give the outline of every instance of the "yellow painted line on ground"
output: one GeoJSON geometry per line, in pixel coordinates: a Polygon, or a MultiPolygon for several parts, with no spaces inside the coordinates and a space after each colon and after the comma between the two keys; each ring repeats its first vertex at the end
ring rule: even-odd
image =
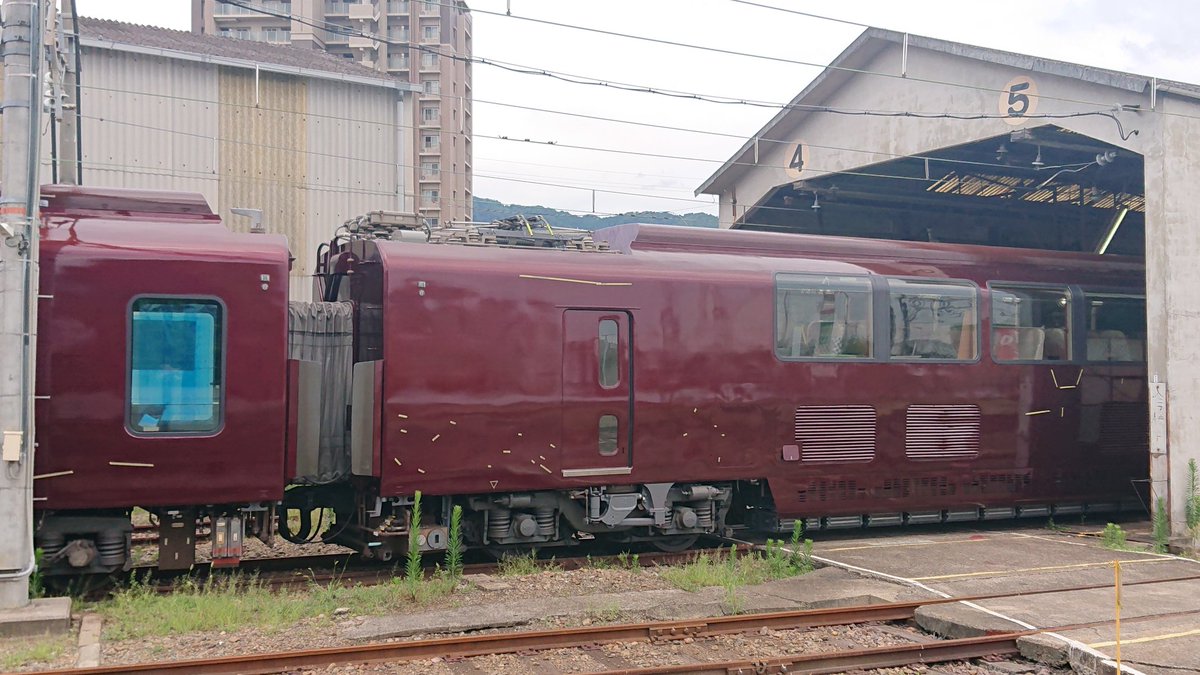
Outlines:
{"type": "MultiPolygon", "coordinates": [[[[988,571],[942,575],[912,578],[916,581],[923,581],[940,580],[981,576],[1008,575],[1015,573],[1046,571],[1100,567],[1107,567],[1112,565],[1111,561],[1102,562],[1038,567],[988,571]]],[[[1172,558],[1150,558],[1146,559],[1122,560],[1122,565],[1140,563],[1163,562],[1172,558]]]]}
{"type": "MultiPolygon", "coordinates": [[[[1171,639],[1196,635],[1200,635],[1200,629],[1194,629],[1189,631],[1132,639],[1121,640],[1121,644],[1125,645],[1150,642],[1171,639]]],[[[1089,646],[1093,648],[1099,648],[1115,646],[1117,641],[1108,641],[1090,644],[1089,646]]]]}
{"type": "Polygon", "coordinates": [[[898,547],[903,547],[926,546],[957,543],[966,543],[990,541],[995,541],[987,538],[982,538],[978,539],[965,539],[941,541],[932,541],[892,544],[880,545],[869,545],[845,547],[826,549],[819,552],[823,554],[835,552],[862,550],[880,550],[898,547]]]}

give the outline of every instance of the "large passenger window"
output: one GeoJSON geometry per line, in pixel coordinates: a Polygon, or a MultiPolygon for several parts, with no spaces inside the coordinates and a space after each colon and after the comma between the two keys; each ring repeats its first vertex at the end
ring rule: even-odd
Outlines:
{"type": "Polygon", "coordinates": [[[1070,319],[1070,291],[1064,287],[1024,287],[1005,285],[993,285],[991,289],[992,319],[992,353],[996,361],[1063,361],[1071,359],[1070,319]]]}
{"type": "Polygon", "coordinates": [[[195,434],[214,432],[220,428],[223,373],[223,308],[217,300],[143,297],[135,300],[131,307],[128,412],[127,425],[132,432],[142,434],[160,433],[195,434]]]}
{"type": "Polygon", "coordinates": [[[1136,362],[1145,361],[1146,329],[1145,298],[1140,296],[1112,294],[1085,293],[1087,313],[1087,360],[1092,361],[1107,362],[1111,361],[1136,362]]]}
{"type": "Polygon", "coordinates": [[[779,274],[777,278],[776,303],[776,354],[781,358],[868,358],[872,356],[872,291],[870,279],[864,276],[811,275],[801,274],[779,274]]]}
{"type": "Polygon", "coordinates": [[[964,282],[935,282],[888,279],[891,328],[891,357],[900,359],[974,360],[977,355],[977,294],[974,286],[964,282]]]}

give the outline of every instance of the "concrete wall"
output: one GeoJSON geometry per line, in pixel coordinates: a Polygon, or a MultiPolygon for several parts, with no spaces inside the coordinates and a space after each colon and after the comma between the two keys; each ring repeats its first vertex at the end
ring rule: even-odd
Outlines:
{"type": "Polygon", "coordinates": [[[1156,497],[1169,497],[1173,534],[1183,535],[1189,459],[1200,461],[1200,354],[1200,251],[1200,205],[1195,196],[1196,185],[1200,185],[1200,151],[1194,145],[1200,134],[1200,110],[1195,101],[1168,97],[1157,99],[1158,124],[1145,136],[1146,240],[1149,347],[1149,377],[1165,386],[1166,400],[1152,401],[1152,430],[1166,431],[1164,438],[1152,433],[1152,478],[1156,497]]]}
{"type": "MultiPolygon", "coordinates": [[[[903,155],[918,154],[998,135],[1017,129],[1051,123],[1141,153],[1148,137],[1141,134],[1123,142],[1112,119],[1097,116],[1060,119],[1029,119],[1014,125],[1003,119],[959,120],[904,117],[865,117],[816,112],[794,112],[772,131],[772,138],[759,141],[758,164],[729,170],[732,183],[721,192],[721,227],[728,227],[775,188],[793,181],[812,179],[838,171],[854,170],[903,155]],[[792,172],[787,169],[796,143],[809,144],[804,171],[792,172]]],[[[1036,73],[932,51],[909,48],[906,79],[858,73],[803,103],[849,109],[883,111],[918,111],[936,113],[999,113],[1000,91],[1017,75],[1029,75],[1035,80],[1040,95],[1035,113],[1070,113],[1109,109],[1118,102],[1148,106],[1148,98],[1139,94],[1091,84],[1076,79],[1036,73]],[[948,86],[939,82],[951,82],[970,86],[948,86]],[[1089,105],[1075,101],[1097,102],[1089,105]]],[[[900,75],[903,61],[901,45],[889,44],[867,63],[864,70],[900,75]]],[[[1148,113],[1122,113],[1126,130],[1154,124],[1155,116],[1148,113]]],[[[753,152],[736,161],[754,164],[753,152]]],[[[842,79],[840,72],[830,79],[842,79]]]]}

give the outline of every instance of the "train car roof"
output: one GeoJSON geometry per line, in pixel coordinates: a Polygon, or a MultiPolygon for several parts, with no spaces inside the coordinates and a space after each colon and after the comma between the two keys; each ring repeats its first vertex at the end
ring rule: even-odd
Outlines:
{"type": "Polygon", "coordinates": [[[607,242],[613,249],[628,253],[640,251],[661,251],[707,253],[763,257],[873,259],[967,265],[996,264],[1038,264],[1052,261],[1057,264],[1077,262],[1084,265],[1100,262],[1127,270],[1145,267],[1141,258],[1067,251],[834,236],[701,228],[651,224],[623,224],[597,230],[594,234],[595,240],[607,242]]]}
{"type": "Polygon", "coordinates": [[[251,260],[288,255],[286,238],[276,235],[234,233],[228,230],[200,193],[119,188],[49,185],[42,188],[42,240],[69,246],[81,245],[101,256],[169,256],[182,262],[194,259],[234,259],[251,260]]]}

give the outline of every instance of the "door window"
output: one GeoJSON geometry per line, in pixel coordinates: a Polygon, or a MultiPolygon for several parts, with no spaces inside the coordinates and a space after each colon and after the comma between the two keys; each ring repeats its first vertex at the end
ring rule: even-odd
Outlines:
{"type": "Polygon", "coordinates": [[[599,420],[599,445],[598,443],[599,454],[603,456],[612,456],[617,454],[619,450],[618,441],[619,426],[617,417],[615,415],[607,414],[601,416],[599,420]]]}
{"type": "Polygon", "coordinates": [[[604,319],[599,322],[598,349],[599,381],[601,388],[610,389],[615,387],[620,383],[619,362],[619,352],[618,323],[611,319],[604,319]]]}

